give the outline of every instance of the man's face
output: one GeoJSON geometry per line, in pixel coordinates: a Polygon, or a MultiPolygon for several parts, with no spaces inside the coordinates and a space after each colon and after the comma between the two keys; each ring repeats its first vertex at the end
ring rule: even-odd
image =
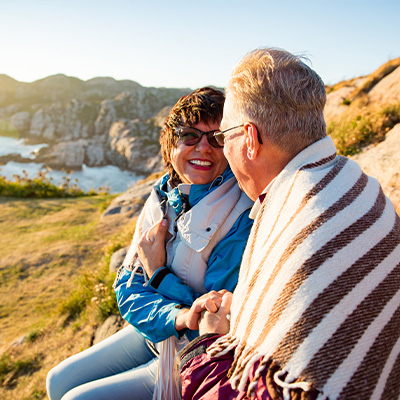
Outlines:
{"type": "MultiPolygon", "coordinates": [[[[243,127],[240,127],[227,132],[225,136],[223,151],[238,182],[240,188],[254,201],[255,201],[264,188],[263,182],[260,178],[259,172],[254,161],[250,160],[247,154],[248,150],[247,142],[247,135],[243,127]]],[[[223,130],[243,124],[247,122],[234,107],[234,96],[228,95],[225,101],[223,114],[223,118],[221,122],[221,130],[223,130]]]]}
{"type": "MultiPolygon", "coordinates": [[[[247,162],[245,140],[245,136],[243,128],[238,128],[226,133],[223,150],[232,170],[238,181],[240,188],[249,195],[246,191],[249,179],[247,172],[247,162]]],[[[239,120],[240,117],[234,111],[232,95],[227,95],[224,105],[223,117],[221,123],[221,130],[227,129],[241,124],[246,121],[239,120]]]]}

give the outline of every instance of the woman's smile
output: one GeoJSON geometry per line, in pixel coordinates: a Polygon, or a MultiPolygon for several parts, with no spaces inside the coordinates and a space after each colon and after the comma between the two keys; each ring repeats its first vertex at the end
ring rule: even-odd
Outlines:
{"type": "MultiPolygon", "coordinates": [[[[223,173],[227,167],[228,163],[223,153],[222,148],[216,148],[210,145],[205,134],[198,143],[191,146],[183,144],[179,139],[176,146],[171,153],[171,162],[175,170],[183,183],[198,184],[206,184],[212,182],[215,178],[223,173]]],[[[210,132],[219,128],[219,122],[207,124],[200,122],[193,127],[205,132],[210,132]]]]}
{"type": "Polygon", "coordinates": [[[193,168],[197,168],[204,169],[202,168],[209,169],[212,165],[212,163],[210,161],[206,160],[196,159],[195,159],[188,161],[195,167],[193,168]]]}

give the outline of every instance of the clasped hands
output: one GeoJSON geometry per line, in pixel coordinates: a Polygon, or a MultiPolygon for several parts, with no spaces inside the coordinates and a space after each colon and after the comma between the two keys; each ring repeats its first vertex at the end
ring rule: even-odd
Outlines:
{"type": "MultiPolygon", "coordinates": [[[[201,296],[195,300],[190,309],[186,308],[181,309],[176,317],[175,323],[175,327],[177,331],[185,329],[198,330],[200,334],[211,333],[225,334],[229,331],[230,323],[229,319],[232,299],[232,294],[224,289],[219,291],[211,291],[201,296]]],[[[168,221],[164,218],[161,222],[145,232],[138,242],[138,252],[139,258],[149,278],[160,268],[164,266],[166,262],[166,252],[165,250],[166,236],[168,232],[168,221]]]]}
{"type": "Polygon", "coordinates": [[[232,300],[232,293],[224,289],[217,292],[213,291],[207,293],[196,299],[187,313],[187,328],[194,330],[199,329],[200,335],[207,333],[225,334],[229,332],[230,324],[230,311],[232,300]]]}

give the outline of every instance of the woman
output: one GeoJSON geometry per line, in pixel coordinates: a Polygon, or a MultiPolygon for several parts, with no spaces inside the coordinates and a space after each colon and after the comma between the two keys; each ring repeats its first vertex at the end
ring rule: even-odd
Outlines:
{"type": "Polygon", "coordinates": [[[210,88],[201,88],[180,99],[169,114],[160,139],[163,157],[169,171],[156,184],[140,215],[130,249],[116,279],[116,293],[121,314],[131,325],[91,348],[66,360],[49,372],[47,383],[50,400],[85,399],[152,399],[159,367],[158,357],[161,350],[160,377],[164,392],[156,391],[155,396],[170,398],[164,389],[173,390],[171,374],[176,350],[198,335],[188,313],[191,304],[203,293],[212,291],[218,299],[220,289],[233,290],[237,282],[240,262],[252,222],[248,217],[252,202],[239,188],[220,147],[212,134],[218,129],[222,116],[224,96],[221,92],[210,88]]]}

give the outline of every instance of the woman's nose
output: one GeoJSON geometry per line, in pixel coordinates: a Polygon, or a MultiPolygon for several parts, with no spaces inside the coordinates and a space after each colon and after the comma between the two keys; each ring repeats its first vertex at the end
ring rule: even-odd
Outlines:
{"type": "Polygon", "coordinates": [[[211,146],[209,143],[206,135],[202,135],[200,142],[196,145],[196,150],[201,151],[211,151],[211,146]]]}

